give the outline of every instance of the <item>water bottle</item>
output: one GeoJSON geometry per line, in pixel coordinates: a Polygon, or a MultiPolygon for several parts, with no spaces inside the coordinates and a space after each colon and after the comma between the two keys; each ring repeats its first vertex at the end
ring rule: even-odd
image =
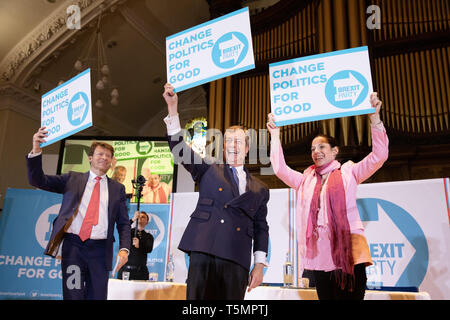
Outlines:
{"type": "Polygon", "coordinates": [[[283,279],[284,287],[292,287],[293,283],[293,267],[290,259],[289,252],[286,255],[286,260],[284,264],[283,273],[283,279]]]}
{"type": "Polygon", "coordinates": [[[174,267],[175,269],[173,258],[173,254],[170,254],[169,257],[169,259],[167,263],[166,277],[166,281],[169,282],[173,282],[174,276],[174,267]]]}

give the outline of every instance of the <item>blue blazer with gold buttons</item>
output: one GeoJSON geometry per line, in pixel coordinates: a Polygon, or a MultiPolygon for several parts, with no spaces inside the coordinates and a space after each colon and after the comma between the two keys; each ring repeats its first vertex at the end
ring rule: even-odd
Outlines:
{"type": "Polygon", "coordinates": [[[185,143],[181,134],[169,136],[169,145],[176,162],[180,162],[191,174],[199,189],[199,197],[197,205],[185,230],[178,248],[185,252],[197,251],[210,254],[225,259],[230,260],[250,270],[253,241],[253,251],[259,251],[268,252],[268,232],[269,228],[266,220],[267,212],[267,203],[269,199],[269,191],[265,184],[251,175],[244,166],[247,177],[246,192],[240,195],[230,165],[207,162],[197,154],[185,143]]]}

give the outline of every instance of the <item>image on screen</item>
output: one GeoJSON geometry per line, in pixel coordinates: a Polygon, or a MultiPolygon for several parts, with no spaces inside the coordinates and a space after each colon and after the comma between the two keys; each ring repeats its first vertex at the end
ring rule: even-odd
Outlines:
{"type": "Polygon", "coordinates": [[[142,194],[141,203],[169,203],[171,194],[174,190],[176,183],[175,167],[172,154],[169,149],[168,142],[162,138],[124,137],[89,137],[85,136],[77,137],[73,137],[62,140],[57,173],[62,174],[72,171],[81,172],[87,172],[90,168],[88,153],[91,145],[93,141],[107,142],[114,147],[114,156],[111,168],[107,173],[108,177],[122,183],[125,187],[126,193],[131,197],[130,202],[137,202],[137,185],[132,183],[133,179],[135,182],[140,174],[146,179],[145,184],[142,188],[142,194]]]}

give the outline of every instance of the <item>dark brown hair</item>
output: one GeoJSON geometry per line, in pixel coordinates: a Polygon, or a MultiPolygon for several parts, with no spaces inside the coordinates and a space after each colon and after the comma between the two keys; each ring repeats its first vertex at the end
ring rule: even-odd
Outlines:
{"type": "Polygon", "coordinates": [[[331,148],[335,147],[339,147],[338,142],[335,138],[325,134],[319,134],[315,136],[311,142],[318,137],[321,137],[327,140],[327,143],[330,144],[331,148]]]}
{"type": "Polygon", "coordinates": [[[147,218],[147,222],[149,222],[149,215],[144,211],[140,211],[140,214],[145,214],[146,218],[147,218]]]}

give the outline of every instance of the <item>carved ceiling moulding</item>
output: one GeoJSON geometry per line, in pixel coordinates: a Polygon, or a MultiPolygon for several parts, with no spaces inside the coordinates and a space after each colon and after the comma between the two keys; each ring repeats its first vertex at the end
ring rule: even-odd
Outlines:
{"type": "Polygon", "coordinates": [[[16,101],[20,101],[22,103],[33,105],[37,103],[40,103],[40,100],[33,95],[30,94],[24,90],[12,84],[5,84],[7,85],[0,86],[0,96],[3,98],[10,98],[16,101]]]}
{"type": "Polygon", "coordinates": [[[25,38],[18,43],[10,52],[0,64],[0,80],[8,82],[13,82],[21,86],[30,84],[30,77],[38,75],[47,64],[52,60],[58,57],[60,51],[76,41],[76,38],[86,30],[91,24],[95,22],[95,18],[102,12],[109,10],[114,11],[116,7],[126,2],[126,0],[73,0],[67,2],[56,11],[25,38]],[[66,23],[69,16],[66,10],[71,5],[76,5],[80,8],[81,18],[81,30],[72,30],[67,27],[66,23]]]}
{"type": "Polygon", "coordinates": [[[0,111],[7,110],[13,111],[27,117],[37,121],[41,120],[40,119],[40,112],[35,106],[40,104],[40,100],[33,95],[29,93],[25,90],[16,86],[16,85],[8,83],[0,87],[0,111]]]}

